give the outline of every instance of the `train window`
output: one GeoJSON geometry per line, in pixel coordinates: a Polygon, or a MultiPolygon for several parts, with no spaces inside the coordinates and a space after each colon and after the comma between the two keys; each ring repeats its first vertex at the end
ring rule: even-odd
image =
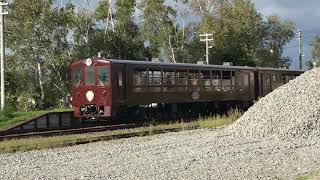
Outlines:
{"type": "Polygon", "coordinates": [[[88,67],[86,67],[85,71],[86,77],[85,75],[86,80],[86,84],[89,85],[93,85],[95,84],[94,77],[94,67],[92,66],[88,67]]]}
{"type": "Polygon", "coordinates": [[[110,71],[109,67],[105,66],[99,66],[98,69],[98,77],[99,85],[105,85],[109,84],[110,76],[109,77],[110,71]]]}
{"type": "Polygon", "coordinates": [[[74,69],[73,72],[73,84],[77,86],[81,83],[81,70],[79,67],[78,69],[74,69]]]}
{"type": "Polygon", "coordinates": [[[231,78],[232,82],[231,80],[233,90],[235,90],[236,82],[235,78],[236,79],[235,73],[233,70],[231,73],[231,78]]]}
{"type": "Polygon", "coordinates": [[[211,85],[210,81],[211,81],[210,75],[210,71],[206,70],[202,71],[200,73],[200,79],[201,89],[204,91],[210,91],[211,89],[211,85]]]}
{"type": "Polygon", "coordinates": [[[232,83],[234,75],[235,74],[230,71],[222,71],[222,87],[224,91],[231,91],[233,83],[232,83]]]}
{"type": "Polygon", "coordinates": [[[271,82],[271,74],[263,74],[262,77],[263,86],[263,90],[264,96],[267,92],[268,93],[272,91],[271,82]]]}
{"type": "Polygon", "coordinates": [[[279,74],[277,73],[273,74],[272,75],[272,81],[271,86],[272,84],[272,90],[276,89],[277,87],[281,86],[281,82],[279,81],[280,77],[279,79],[279,74]]]}
{"type": "Polygon", "coordinates": [[[191,70],[188,75],[189,77],[188,76],[189,80],[189,86],[191,91],[199,91],[200,86],[199,88],[198,84],[199,86],[199,72],[196,70],[191,70]]]}
{"type": "Polygon", "coordinates": [[[231,79],[231,71],[223,71],[222,73],[223,79],[231,79]]]}
{"type": "Polygon", "coordinates": [[[163,87],[164,85],[163,90],[165,92],[175,92],[175,83],[176,85],[175,78],[175,72],[171,70],[172,71],[168,70],[164,70],[163,73],[163,87]]]}
{"type": "Polygon", "coordinates": [[[150,70],[148,71],[149,75],[149,91],[152,92],[161,92],[161,83],[162,85],[161,76],[161,70],[150,70]]]}
{"type": "Polygon", "coordinates": [[[147,76],[148,78],[147,72],[149,71],[140,70],[136,70],[138,71],[135,71],[133,76],[134,80],[134,85],[137,86],[146,86],[147,84],[147,76]]]}
{"type": "Polygon", "coordinates": [[[282,84],[286,83],[286,75],[284,74],[283,73],[281,79],[282,77],[282,84]]]}
{"type": "Polygon", "coordinates": [[[147,88],[148,72],[147,70],[135,70],[133,76],[134,85],[135,87],[133,89],[134,92],[146,92],[147,88]]]}
{"type": "Polygon", "coordinates": [[[123,79],[122,72],[118,72],[118,83],[119,87],[122,87],[123,85],[123,79]]]}
{"type": "Polygon", "coordinates": [[[245,90],[249,89],[249,73],[241,72],[237,75],[237,81],[238,89],[240,92],[245,90]]]}
{"type": "Polygon", "coordinates": [[[188,86],[188,73],[185,71],[177,71],[176,74],[176,81],[177,91],[180,92],[185,92],[187,90],[188,86]]]}
{"type": "Polygon", "coordinates": [[[221,71],[213,71],[212,74],[212,81],[211,79],[213,88],[215,91],[221,91],[221,71]]]}
{"type": "Polygon", "coordinates": [[[292,79],[291,76],[292,75],[287,74],[286,77],[286,82],[288,82],[292,79]]]}
{"type": "Polygon", "coordinates": [[[276,75],[274,74],[272,74],[272,82],[275,83],[276,83],[276,75]]]}
{"type": "Polygon", "coordinates": [[[147,73],[149,73],[149,86],[155,85],[159,85],[157,86],[161,85],[161,71],[159,70],[151,70],[147,73]]]}

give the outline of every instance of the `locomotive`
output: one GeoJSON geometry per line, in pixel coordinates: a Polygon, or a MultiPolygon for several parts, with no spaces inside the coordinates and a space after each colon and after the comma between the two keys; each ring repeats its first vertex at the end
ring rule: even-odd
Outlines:
{"type": "Polygon", "coordinates": [[[273,90],[300,75],[303,71],[283,69],[250,67],[214,65],[170,63],[105,59],[100,58],[77,60],[71,65],[72,75],[72,104],[74,111],[74,116],[80,118],[101,118],[105,119],[117,116],[144,116],[160,116],[181,117],[187,114],[191,114],[208,113],[215,109],[223,108],[227,104],[235,104],[241,106],[247,106],[258,98],[264,96],[273,90]]]}

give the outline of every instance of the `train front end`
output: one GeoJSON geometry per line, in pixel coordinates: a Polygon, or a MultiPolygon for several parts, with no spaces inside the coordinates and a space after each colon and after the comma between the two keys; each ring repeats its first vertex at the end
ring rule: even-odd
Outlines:
{"type": "Polygon", "coordinates": [[[111,70],[112,70],[110,62],[106,60],[92,59],[86,59],[74,62],[71,66],[72,74],[72,104],[74,111],[74,116],[80,118],[89,118],[93,119],[110,117],[112,112],[111,113],[112,101],[112,95],[111,70]]]}

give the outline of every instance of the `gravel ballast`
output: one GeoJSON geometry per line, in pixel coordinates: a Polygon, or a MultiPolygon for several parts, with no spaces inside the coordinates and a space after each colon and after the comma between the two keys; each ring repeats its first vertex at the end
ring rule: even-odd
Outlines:
{"type": "Polygon", "coordinates": [[[320,169],[320,160],[319,141],[305,141],[304,139],[293,141],[281,141],[273,139],[266,139],[262,140],[245,138],[239,139],[224,133],[220,130],[191,130],[181,132],[164,134],[146,137],[138,137],[126,139],[102,142],[57,149],[0,155],[0,179],[48,179],[52,178],[61,179],[65,178],[70,179],[237,179],[278,178],[291,179],[320,169]]]}
{"type": "Polygon", "coordinates": [[[303,137],[304,138],[315,138],[320,136],[320,68],[316,68],[305,73],[293,80],[275,90],[262,98],[256,103],[240,118],[232,125],[228,129],[229,132],[233,132],[237,136],[254,137],[258,138],[269,137],[273,137],[281,139],[291,139],[303,137]]]}

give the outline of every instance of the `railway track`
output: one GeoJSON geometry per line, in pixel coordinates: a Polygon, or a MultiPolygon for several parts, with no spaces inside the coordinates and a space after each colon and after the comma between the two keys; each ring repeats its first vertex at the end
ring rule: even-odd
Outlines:
{"type": "Polygon", "coordinates": [[[84,127],[68,129],[54,130],[43,131],[37,132],[16,132],[4,134],[0,135],[0,141],[5,140],[12,139],[25,138],[39,136],[44,137],[53,136],[64,135],[77,134],[95,132],[108,131],[124,129],[135,128],[142,127],[142,125],[134,124],[120,124],[118,125],[106,125],[100,126],[84,127]]]}

